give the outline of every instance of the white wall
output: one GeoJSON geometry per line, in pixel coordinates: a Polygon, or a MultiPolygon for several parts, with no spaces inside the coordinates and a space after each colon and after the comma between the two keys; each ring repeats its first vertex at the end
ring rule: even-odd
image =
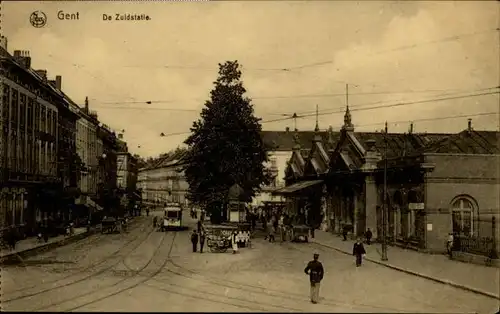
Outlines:
{"type": "MultiPolygon", "coordinates": [[[[281,187],[285,185],[284,179],[288,160],[291,158],[293,151],[271,151],[267,153],[269,160],[274,159],[277,169],[277,187],[263,187],[263,191],[255,196],[252,200],[252,205],[257,206],[261,206],[264,201],[276,201],[285,200],[278,196],[272,196],[271,191],[277,188],[281,187]]],[[[271,162],[269,162],[264,164],[268,170],[271,166],[271,162]]]]}

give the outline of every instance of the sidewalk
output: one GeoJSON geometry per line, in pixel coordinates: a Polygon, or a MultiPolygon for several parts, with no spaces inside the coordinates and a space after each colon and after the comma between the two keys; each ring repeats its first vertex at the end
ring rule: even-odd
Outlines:
{"type": "MultiPolygon", "coordinates": [[[[14,259],[17,257],[24,257],[37,254],[39,251],[46,250],[61,246],[78,241],[87,237],[90,235],[100,231],[101,226],[99,224],[91,228],[90,233],[87,233],[87,227],[75,228],[75,233],[71,236],[60,235],[56,237],[49,238],[48,242],[40,241],[35,237],[28,238],[17,242],[15,251],[7,248],[2,248],[0,254],[0,264],[7,260],[14,259]]],[[[136,219],[140,216],[129,217],[129,223],[141,221],[141,219],[136,219]]]]}
{"type": "Polygon", "coordinates": [[[81,228],[75,228],[75,233],[71,236],[67,236],[61,235],[54,237],[49,238],[48,242],[40,241],[35,237],[31,237],[17,242],[15,250],[11,250],[7,248],[2,249],[0,253],[0,261],[13,257],[17,255],[23,255],[30,251],[37,251],[44,248],[48,248],[66,244],[72,242],[77,241],[83,238],[87,235],[87,227],[81,228]]]}
{"type": "MultiPolygon", "coordinates": [[[[367,254],[365,260],[385,266],[393,269],[424,278],[495,298],[500,300],[500,269],[496,267],[491,267],[466,263],[450,260],[447,256],[422,253],[393,246],[389,246],[387,251],[388,261],[381,261],[381,245],[377,243],[370,245],[364,245],[367,254]]],[[[354,241],[350,240],[344,241],[338,236],[324,231],[316,230],[314,239],[310,239],[311,242],[336,250],[345,254],[352,255],[352,249],[354,241]]]]}

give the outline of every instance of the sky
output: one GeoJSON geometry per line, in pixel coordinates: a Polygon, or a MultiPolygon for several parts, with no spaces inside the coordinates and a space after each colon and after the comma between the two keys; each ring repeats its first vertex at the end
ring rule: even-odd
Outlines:
{"type": "Polygon", "coordinates": [[[91,110],[97,110],[100,120],[118,132],[122,130],[131,152],[145,156],[155,156],[181,145],[208,98],[218,71],[218,63],[237,59],[242,66],[244,85],[265,130],[283,130],[287,127],[314,130],[316,105],[320,129],[326,130],[330,126],[337,131],[342,125],[346,101],[350,105],[353,123],[358,131],[380,131],[387,120],[389,132],[406,132],[412,120],[415,132],[459,132],[467,127],[467,119],[471,117],[473,128],[483,130],[499,130],[500,44],[500,3],[493,1],[407,1],[403,2],[351,1],[297,1],[129,2],[9,1],[2,3],[1,33],[8,38],[8,51],[29,50],[34,69],[46,69],[50,79],[62,74],[62,90],[80,105],[88,96],[91,110]],[[126,13],[146,14],[151,20],[135,21],[104,21],[102,16],[126,13]],[[45,27],[35,28],[30,23],[30,14],[38,10],[45,13],[47,20],[45,27]],[[79,20],[58,20],[58,11],[78,14],[79,20]],[[295,112],[299,119],[288,119],[295,112]]]}

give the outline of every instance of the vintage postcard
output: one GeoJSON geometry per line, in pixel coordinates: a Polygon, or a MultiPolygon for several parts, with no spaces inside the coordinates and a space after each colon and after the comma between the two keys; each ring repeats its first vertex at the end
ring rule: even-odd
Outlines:
{"type": "Polygon", "coordinates": [[[208,312],[497,313],[500,308],[500,4],[493,1],[0,1],[0,307],[1,311],[208,312]]]}

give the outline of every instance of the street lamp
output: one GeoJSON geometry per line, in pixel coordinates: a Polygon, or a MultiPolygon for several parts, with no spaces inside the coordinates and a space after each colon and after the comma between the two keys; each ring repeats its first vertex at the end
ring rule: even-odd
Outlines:
{"type": "Polygon", "coordinates": [[[387,252],[387,220],[388,216],[387,195],[387,152],[388,148],[387,135],[388,131],[387,122],[385,123],[384,144],[385,142],[384,149],[384,175],[383,200],[382,220],[383,218],[382,243],[382,252],[381,261],[388,261],[387,252]]]}

